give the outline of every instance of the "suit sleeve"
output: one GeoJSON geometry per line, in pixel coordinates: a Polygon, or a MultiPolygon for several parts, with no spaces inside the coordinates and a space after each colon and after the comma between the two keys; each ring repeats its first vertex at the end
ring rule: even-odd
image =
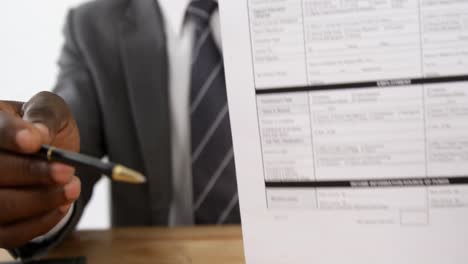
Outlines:
{"type": "MultiPolygon", "coordinates": [[[[104,147],[102,126],[99,103],[94,83],[85,59],[82,52],[80,51],[79,36],[76,32],[76,27],[79,26],[74,19],[74,12],[72,9],[68,14],[64,32],[65,41],[58,61],[59,69],[58,79],[54,91],[68,103],[77,122],[80,132],[81,147],[80,152],[100,158],[104,156],[106,152],[104,147]]],[[[77,176],[81,179],[82,187],[81,197],[75,202],[73,214],[70,220],[64,228],[55,236],[40,243],[29,243],[23,247],[12,250],[11,252],[14,256],[22,258],[23,260],[37,257],[45,254],[50,249],[58,244],[69,234],[73,231],[81,216],[86,205],[90,200],[95,183],[100,179],[101,175],[94,174],[83,170],[77,170],[77,176]]]]}

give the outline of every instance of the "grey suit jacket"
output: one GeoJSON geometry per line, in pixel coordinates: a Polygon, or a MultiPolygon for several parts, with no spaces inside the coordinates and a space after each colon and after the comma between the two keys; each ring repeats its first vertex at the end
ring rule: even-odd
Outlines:
{"type": "MultiPolygon", "coordinates": [[[[55,91],[67,101],[71,108],[80,130],[81,138],[81,152],[98,157],[108,156],[111,160],[143,172],[148,178],[148,184],[141,186],[134,186],[112,183],[111,197],[113,202],[111,217],[113,226],[126,226],[167,225],[170,202],[172,198],[170,128],[168,90],[168,62],[164,27],[161,12],[155,0],[100,0],[87,3],[69,12],[65,28],[65,42],[59,61],[60,71],[55,91]]],[[[71,223],[55,238],[40,244],[30,244],[13,251],[24,258],[43,253],[50,247],[56,244],[73,230],[92,194],[94,184],[99,180],[100,176],[80,170],[78,174],[82,181],[82,196],[76,204],[71,223]]]]}

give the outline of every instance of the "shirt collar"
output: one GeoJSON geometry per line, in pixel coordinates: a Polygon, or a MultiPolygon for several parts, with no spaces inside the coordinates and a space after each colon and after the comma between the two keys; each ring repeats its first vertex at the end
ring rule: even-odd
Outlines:
{"type": "MultiPolygon", "coordinates": [[[[174,32],[178,37],[181,33],[184,25],[185,16],[186,12],[191,0],[158,0],[160,7],[161,8],[166,21],[169,25],[174,31],[174,32]]],[[[219,1],[215,0],[217,2],[219,1]]]]}
{"type": "Polygon", "coordinates": [[[186,11],[191,0],[158,0],[160,6],[162,10],[163,15],[166,21],[176,34],[176,35],[180,35],[183,25],[186,11]]]}

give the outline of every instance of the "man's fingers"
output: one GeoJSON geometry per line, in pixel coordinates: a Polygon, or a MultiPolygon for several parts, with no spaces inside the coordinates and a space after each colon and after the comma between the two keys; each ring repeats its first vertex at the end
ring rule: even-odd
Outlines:
{"type": "Polygon", "coordinates": [[[0,111],[0,149],[13,151],[19,153],[33,153],[39,150],[42,141],[42,137],[40,132],[32,125],[24,121],[20,118],[5,112],[0,111]]]}
{"type": "Polygon", "coordinates": [[[0,153],[0,186],[5,187],[13,187],[47,185],[64,185],[70,182],[75,172],[74,168],[64,165],[56,163],[52,164],[32,158],[16,155],[12,155],[4,153],[0,153]]]}
{"type": "Polygon", "coordinates": [[[78,152],[80,144],[79,133],[76,123],[67,104],[61,97],[49,92],[41,92],[24,104],[17,102],[0,101],[0,150],[7,150],[19,153],[33,153],[38,151],[41,145],[46,144],[52,145],[72,151],[78,152]]]}
{"type": "Polygon", "coordinates": [[[23,245],[28,242],[37,237],[45,234],[58,224],[65,215],[65,213],[58,209],[56,209],[41,216],[21,222],[10,225],[4,226],[0,226],[0,248],[11,249],[23,245]]]}
{"type": "Polygon", "coordinates": [[[4,112],[11,115],[17,116],[19,117],[21,113],[21,111],[23,104],[22,102],[12,101],[0,101],[0,111],[4,112]]]}
{"type": "Polygon", "coordinates": [[[36,124],[36,128],[48,139],[46,143],[50,143],[62,129],[66,128],[72,117],[71,113],[66,103],[61,97],[49,92],[40,92],[23,105],[23,119],[29,122],[36,124]]]}
{"type": "Polygon", "coordinates": [[[50,188],[22,189],[4,189],[0,190],[0,206],[1,210],[0,219],[0,225],[10,224],[18,221],[39,215],[49,211],[74,202],[78,198],[80,191],[80,183],[78,178],[74,177],[71,182],[64,186],[50,188]]]}

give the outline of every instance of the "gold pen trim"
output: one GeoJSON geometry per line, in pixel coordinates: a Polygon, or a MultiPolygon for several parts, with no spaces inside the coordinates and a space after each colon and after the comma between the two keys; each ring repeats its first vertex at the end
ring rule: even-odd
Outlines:
{"type": "Polygon", "coordinates": [[[55,149],[54,147],[50,146],[47,152],[47,159],[48,161],[52,161],[52,155],[55,149]]]}
{"type": "Polygon", "coordinates": [[[116,181],[129,183],[138,184],[144,183],[146,182],[146,178],[144,176],[137,172],[121,165],[116,165],[113,169],[112,175],[112,179],[116,181]]]}

